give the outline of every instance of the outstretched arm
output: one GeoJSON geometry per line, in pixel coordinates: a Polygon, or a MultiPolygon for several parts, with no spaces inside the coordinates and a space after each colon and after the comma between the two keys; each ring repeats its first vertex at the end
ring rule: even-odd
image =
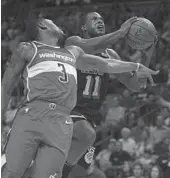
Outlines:
{"type": "Polygon", "coordinates": [[[77,69],[84,70],[99,70],[100,72],[113,74],[118,73],[134,71],[138,68],[138,65],[135,63],[131,62],[127,62],[111,59],[115,61],[109,62],[105,59],[101,57],[93,55],[87,54],[79,47],[75,46],[67,46],[66,49],[68,50],[75,56],[76,60],[76,65],[77,69]]]}
{"type": "Polygon", "coordinates": [[[2,96],[1,103],[2,119],[3,119],[11,96],[11,94],[19,79],[21,74],[23,71],[27,63],[30,58],[29,55],[33,56],[34,51],[33,51],[34,49],[31,44],[27,43],[21,43],[17,49],[13,52],[10,63],[7,68],[4,74],[2,81],[2,85],[1,96],[2,96]]]}
{"type": "Polygon", "coordinates": [[[139,71],[153,75],[155,75],[159,73],[156,71],[154,71],[146,67],[141,64],[137,63],[120,61],[121,60],[111,59],[115,61],[113,62],[106,62],[108,61],[103,58],[98,56],[86,54],[82,49],[76,46],[67,46],[66,49],[68,50],[75,56],[76,60],[76,67],[81,70],[81,69],[86,70],[97,70],[104,73],[108,73],[112,74],[119,73],[130,72],[139,70],[139,71]]]}
{"type": "Polygon", "coordinates": [[[129,19],[123,24],[122,25],[120,29],[112,33],[111,33],[101,36],[88,39],[84,39],[80,37],[76,36],[73,36],[67,39],[65,43],[66,46],[73,45],[81,47],[84,51],[86,53],[92,54],[96,54],[104,51],[109,45],[113,44],[119,40],[119,39],[124,37],[126,35],[130,28],[132,23],[136,21],[137,19],[137,17],[133,17],[129,19]]]}

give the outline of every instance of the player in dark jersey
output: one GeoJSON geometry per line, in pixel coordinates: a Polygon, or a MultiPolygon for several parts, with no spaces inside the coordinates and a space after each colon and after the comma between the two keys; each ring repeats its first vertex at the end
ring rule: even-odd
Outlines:
{"type": "MultiPolygon", "coordinates": [[[[95,118],[98,114],[100,106],[105,98],[107,92],[108,86],[109,75],[100,71],[90,70],[78,70],[78,80],[77,103],[71,114],[71,116],[74,122],[73,137],[72,142],[67,159],[66,163],[63,170],[63,178],[67,178],[72,169],[77,163],[86,169],[90,164],[92,160],[95,148],[91,147],[95,140],[96,135],[94,128],[95,123],[94,122],[95,118]]],[[[85,51],[91,54],[95,54],[104,57],[108,62],[109,58],[114,58],[120,60],[119,55],[114,51],[110,49],[105,49],[110,45],[114,43],[119,39],[125,36],[129,29],[132,23],[138,19],[135,17],[131,18],[124,23],[118,31],[105,35],[105,27],[103,19],[99,14],[95,12],[91,12],[86,15],[84,19],[84,23],[82,27],[83,34],[83,38],[76,36],[71,37],[67,39],[66,43],[67,45],[72,44],[79,46],[85,51]]],[[[140,87],[137,76],[136,74],[132,75],[132,73],[128,73],[121,75],[117,75],[117,79],[132,91],[139,91],[140,87]]],[[[152,77],[149,75],[149,80],[153,83],[152,77]]],[[[81,176],[83,176],[83,172],[81,168],[81,176]]]]}
{"type": "MultiPolygon", "coordinates": [[[[23,105],[19,109],[14,120],[6,150],[6,165],[2,173],[2,178],[21,178],[26,170],[30,165],[30,163],[35,159],[31,177],[42,178],[51,177],[60,178],[62,169],[66,159],[72,138],[72,132],[73,128],[72,121],[69,114],[76,104],[77,94],[77,73],[76,68],[84,70],[96,69],[105,72],[113,73],[114,69],[116,73],[117,66],[107,62],[102,58],[97,56],[85,54],[81,48],[74,46],[68,46],[64,48],[56,46],[59,40],[64,34],[61,29],[56,26],[51,20],[45,19],[40,19],[28,24],[27,34],[33,41],[21,43],[12,56],[10,65],[6,70],[2,82],[2,119],[6,110],[11,93],[14,87],[21,75],[23,76],[26,92],[26,98],[23,105]]],[[[140,64],[117,61],[116,65],[120,66],[118,73],[124,71],[133,71],[138,69],[149,74],[157,74],[157,72],[151,70],[140,64]]]]}

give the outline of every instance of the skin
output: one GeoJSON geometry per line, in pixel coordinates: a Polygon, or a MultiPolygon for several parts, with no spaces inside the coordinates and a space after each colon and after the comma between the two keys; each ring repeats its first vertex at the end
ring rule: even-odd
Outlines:
{"type": "Polygon", "coordinates": [[[124,163],[123,171],[128,173],[129,171],[130,173],[130,164],[127,162],[124,163]]]}
{"type": "Polygon", "coordinates": [[[90,37],[89,38],[100,36],[105,34],[105,26],[104,21],[101,15],[95,12],[93,13],[88,14],[86,18],[85,25],[82,27],[84,32],[85,32],[86,36],[86,38],[90,37]]]}
{"type": "Polygon", "coordinates": [[[162,116],[158,116],[156,120],[157,127],[162,127],[163,123],[163,121],[164,121],[162,116]]]}
{"type": "Polygon", "coordinates": [[[159,168],[155,166],[156,167],[152,167],[151,174],[151,178],[159,178],[159,168]]]}
{"type": "Polygon", "coordinates": [[[114,43],[120,39],[121,38],[125,36],[129,30],[131,24],[137,20],[137,17],[133,17],[129,19],[123,24],[122,25],[120,29],[112,33],[106,34],[105,36],[105,28],[104,24],[103,19],[99,14],[95,12],[88,13],[84,20],[84,24],[82,27],[82,29],[83,31],[88,33],[86,37],[84,39],[78,36],[73,36],[67,39],[66,42],[67,45],[73,44],[78,46],[82,48],[86,53],[93,54],[99,53],[103,52],[104,49],[108,48],[108,46],[114,43]],[[89,39],[88,35],[90,31],[90,37],[89,39]]]}
{"type": "MultiPolygon", "coordinates": [[[[29,43],[21,43],[17,49],[13,52],[10,65],[7,68],[4,74],[4,76],[2,82],[2,102],[1,106],[2,114],[2,121],[12,92],[14,88],[17,84],[19,82],[20,76],[23,72],[27,64],[29,63],[35,52],[35,50],[31,44],[29,43]]],[[[115,73],[120,73],[124,71],[132,71],[136,69],[136,65],[135,63],[131,63],[119,61],[115,61],[114,64],[108,62],[103,58],[97,56],[86,54],[84,52],[80,47],[74,46],[66,46],[65,48],[69,50],[74,55],[77,60],[76,61],[76,67],[80,69],[96,69],[96,68],[102,72],[115,73]]],[[[49,45],[56,46],[60,38],[64,35],[63,31],[50,20],[46,19],[41,19],[43,20],[39,20],[37,24],[38,28],[38,34],[39,42],[49,45]]],[[[149,69],[142,65],[140,65],[139,69],[146,72],[148,71],[150,73],[157,74],[156,72],[149,69]]]]}
{"type": "Polygon", "coordinates": [[[114,142],[110,142],[108,146],[108,150],[110,151],[114,151],[115,149],[115,143],[114,142]]]}
{"type": "Polygon", "coordinates": [[[140,166],[141,165],[135,165],[134,170],[133,168],[133,173],[135,178],[140,178],[141,177],[143,172],[140,166]]]}
{"type": "MultiPolygon", "coordinates": [[[[14,88],[17,84],[26,66],[30,61],[35,53],[35,49],[33,47],[30,43],[21,43],[18,48],[14,51],[11,58],[11,62],[4,74],[4,76],[2,82],[2,94],[1,92],[2,100],[1,108],[2,112],[2,121],[3,121],[7,106],[8,105],[11,94],[14,88]]],[[[71,52],[76,59],[76,67],[79,69],[96,69],[96,68],[101,71],[110,73],[115,73],[130,72],[135,70],[138,66],[134,63],[128,62],[118,61],[113,58],[114,64],[111,62],[107,61],[103,58],[96,56],[88,54],[85,54],[83,50],[79,47],[71,45],[64,47],[71,52]]],[[[63,37],[64,34],[63,31],[50,20],[46,19],[43,19],[38,22],[38,41],[47,45],[54,46],[58,45],[59,40],[63,37]]],[[[140,70],[147,73],[148,72],[152,74],[157,74],[157,72],[151,70],[142,65],[139,65],[139,70],[140,70]]],[[[105,31],[102,29],[98,29],[99,26],[97,24],[97,33],[102,33],[105,31]]]]}
{"type": "Polygon", "coordinates": [[[130,134],[130,132],[128,131],[123,130],[121,133],[123,139],[125,139],[125,140],[129,138],[130,134]]]}
{"type": "Polygon", "coordinates": [[[116,141],[116,151],[118,151],[122,150],[122,143],[118,141],[117,143],[116,141]]]}
{"type": "MultiPolygon", "coordinates": [[[[108,46],[114,43],[123,36],[120,37],[120,31],[117,31],[112,34],[106,34],[105,36],[105,26],[104,21],[100,14],[96,13],[97,12],[93,12],[86,15],[84,25],[82,26],[83,36],[85,38],[81,38],[77,36],[73,36],[67,39],[66,41],[66,45],[72,44],[76,45],[80,47],[86,52],[90,54],[95,54],[103,52],[108,46]]],[[[153,84],[153,80],[151,75],[147,75],[146,73],[138,73],[134,75],[130,74],[132,73],[116,74],[118,80],[122,83],[129,89],[134,92],[139,92],[140,90],[140,83],[138,79],[141,77],[148,78],[151,83],[152,84],[153,84]]],[[[130,28],[131,24],[137,20],[137,18],[132,18],[128,20],[121,26],[121,32],[122,30],[124,34],[123,37],[127,33],[130,28]]],[[[120,56],[114,51],[110,49],[108,51],[109,57],[116,59],[120,59],[120,56]]],[[[146,59],[150,59],[150,54],[152,54],[152,50],[149,51],[151,52],[146,51],[148,52],[143,51],[142,53],[143,53],[146,59]]],[[[147,67],[148,65],[147,61],[149,60],[144,60],[144,66],[146,62],[147,67]]],[[[116,61],[111,61],[114,62],[116,61]]]]}

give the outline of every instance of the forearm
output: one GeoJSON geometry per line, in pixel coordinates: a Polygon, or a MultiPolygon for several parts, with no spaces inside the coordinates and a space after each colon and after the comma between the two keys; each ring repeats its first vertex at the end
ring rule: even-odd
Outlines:
{"type": "Polygon", "coordinates": [[[118,30],[118,31],[104,35],[92,38],[86,39],[81,38],[76,36],[68,38],[65,43],[65,47],[74,45],[80,47],[86,53],[91,54],[95,54],[103,52],[108,46],[114,43],[119,40],[119,39],[123,37],[123,33],[122,30],[118,30]]]}
{"type": "Polygon", "coordinates": [[[121,38],[123,37],[123,34],[121,30],[118,30],[112,33],[107,34],[102,36],[89,39],[86,39],[86,45],[89,46],[89,50],[91,49],[92,51],[90,52],[95,53],[101,51],[99,50],[103,51],[110,45],[115,43],[116,42],[121,38]]]}
{"type": "Polygon", "coordinates": [[[83,54],[85,55],[81,55],[76,62],[76,66],[78,69],[93,70],[99,70],[100,72],[112,74],[120,73],[131,72],[137,70],[137,69],[139,65],[135,63],[131,62],[127,62],[113,59],[113,61],[112,62],[108,62],[108,61],[101,57],[87,54],[83,54]]]}
{"type": "Polygon", "coordinates": [[[11,95],[11,93],[8,93],[4,87],[2,87],[1,98],[1,105],[2,119],[4,119],[5,113],[7,110],[8,105],[11,95]]]}
{"type": "Polygon", "coordinates": [[[16,87],[17,82],[15,78],[12,79],[14,80],[7,79],[7,78],[5,75],[3,80],[2,80],[1,95],[2,99],[1,97],[1,104],[2,116],[2,120],[5,115],[5,113],[7,109],[9,101],[11,97],[12,92],[13,92],[15,85],[16,87]]]}
{"type": "MultiPolygon", "coordinates": [[[[114,63],[111,62],[107,64],[107,69],[102,68],[105,70],[107,70],[107,73],[113,74],[117,74],[129,72],[136,71],[138,66],[138,64],[131,62],[118,61],[114,63]]],[[[103,72],[105,71],[100,71],[103,72]]]]}

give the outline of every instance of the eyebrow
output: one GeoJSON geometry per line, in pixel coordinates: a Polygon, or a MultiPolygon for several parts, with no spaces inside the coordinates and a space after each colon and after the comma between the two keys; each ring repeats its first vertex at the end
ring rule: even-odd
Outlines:
{"type": "Polygon", "coordinates": [[[94,16],[93,18],[92,16],[92,20],[99,19],[103,21],[105,20],[101,17],[94,16]]]}

